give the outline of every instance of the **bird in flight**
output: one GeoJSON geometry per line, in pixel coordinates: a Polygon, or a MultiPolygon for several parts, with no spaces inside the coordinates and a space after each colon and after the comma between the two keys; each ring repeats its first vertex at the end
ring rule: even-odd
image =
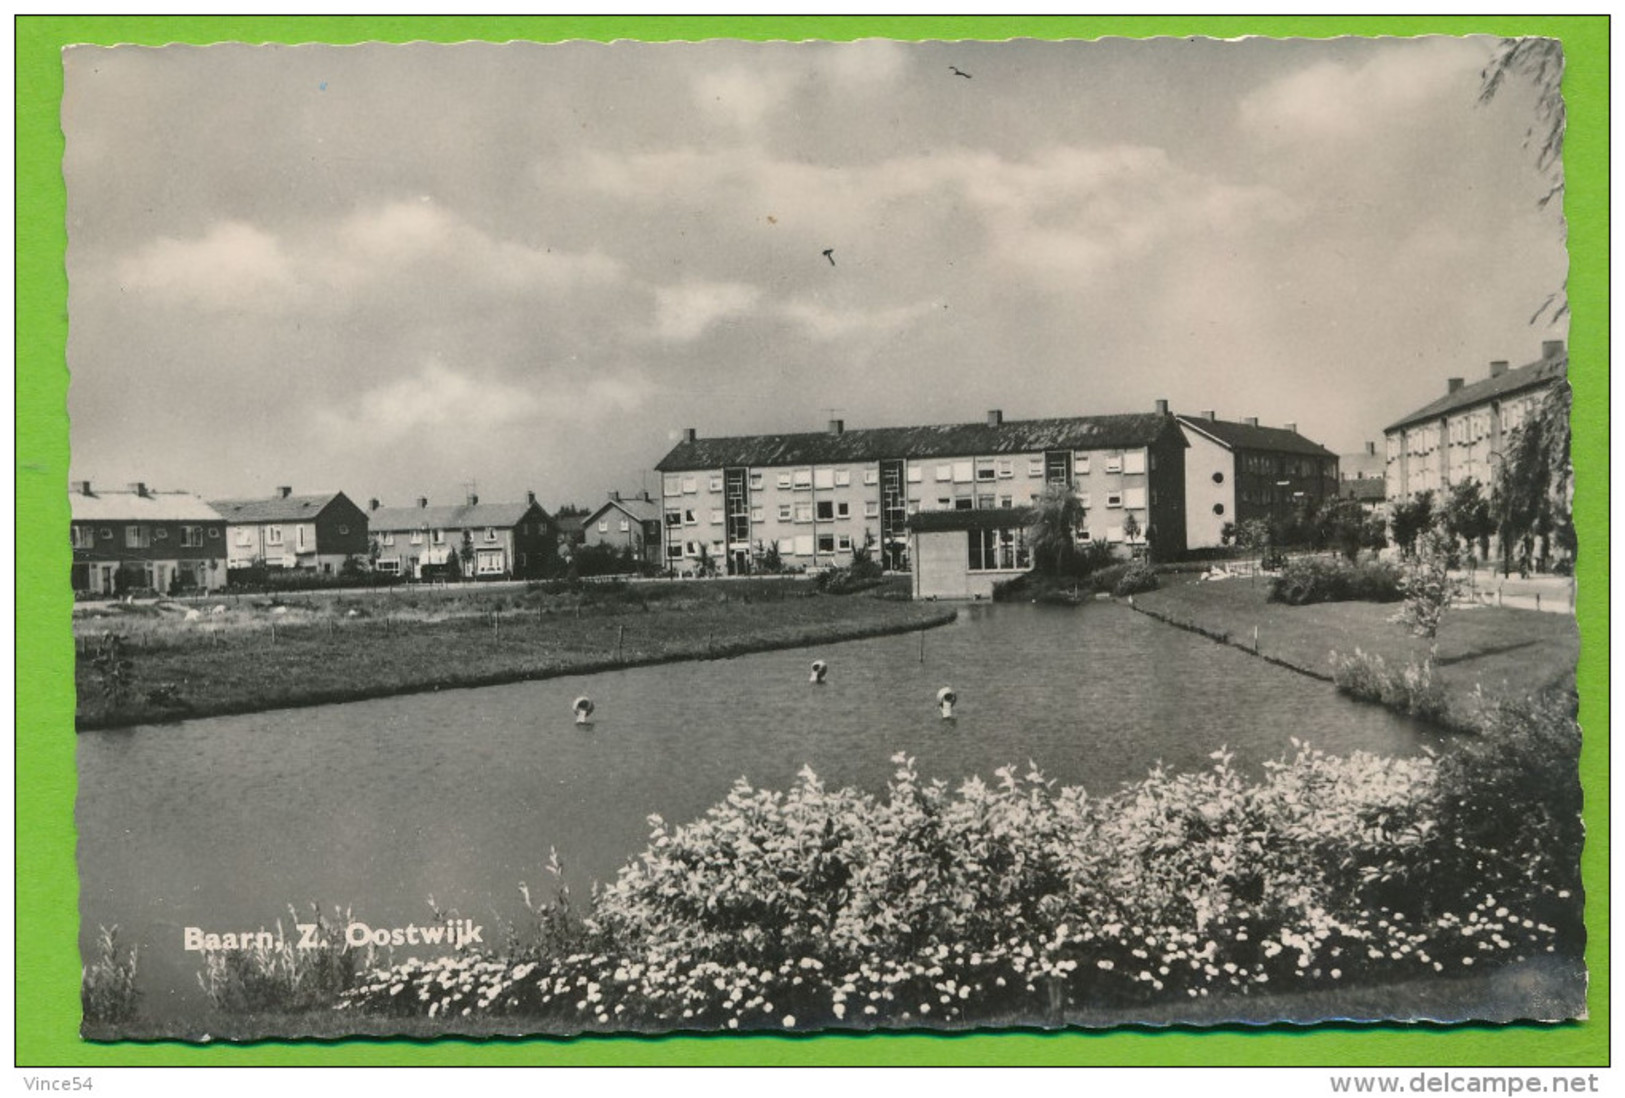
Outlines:
{"type": "Polygon", "coordinates": [[[972,79],[972,75],[959,69],[956,66],[950,65],[949,68],[953,74],[968,79],[972,79]]]}
{"type": "Polygon", "coordinates": [[[836,266],[835,262],[833,258],[833,248],[830,248],[823,250],[822,255],[829,260],[831,266],[836,266]]]}

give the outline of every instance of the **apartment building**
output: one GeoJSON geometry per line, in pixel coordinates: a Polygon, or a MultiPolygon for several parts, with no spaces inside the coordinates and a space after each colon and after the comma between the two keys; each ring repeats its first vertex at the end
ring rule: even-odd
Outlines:
{"type": "Polygon", "coordinates": [[[1307,504],[1317,507],[1338,495],[1338,456],[1298,433],[1294,422],[1278,428],[1261,426],[1255,416],[1238,421],[1219,420],[1214,411],[1204,411],[1198,416],[1177,417],[1189,444],[1185,454],[1187,548],[1207,548],[1222,545],[1224,526],[1254,520],[1289,523],[1299,508],[1307,504]]]}

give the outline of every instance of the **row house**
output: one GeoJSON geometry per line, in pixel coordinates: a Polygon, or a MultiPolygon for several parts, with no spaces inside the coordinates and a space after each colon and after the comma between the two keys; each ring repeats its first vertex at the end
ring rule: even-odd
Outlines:
{"type": "Polygon", "coordinates": [[[1298,433],[1295,423],[1276,428],[1260,425],[1256,416],[1237,421],[1220,420],[1214,411],[1202,411],[1199,416],[1177,417],[1189,445],[1185,453],[1186,518],[1187,549],[1210,548],[1223,544],[1224,526],[1259,519],[1274,523],[1289,523],[1305,505],[1317,508],[1338,495],[1338,455],[1298,433]]]}
{"type": "Polygon", "coordinates": [[[651,565],[659,565],[662,551],[661,504],[646,491],[635,496],[623,497],[620,491],[612,491],[607,502],[582,521],[583,543],[589,546],[599,545],[608,546],[620,551],[629,551],[639,560],[651,565]]]}
{"type": "Polygon", "coordinates": [[[1379,453],[1376,442],[1367,441],[1362,451],[1339,455],[1339,498],[1353,501],[1368,513],[1386,514],[1386,460],[1384,455],[1379,453]]]}
{"type": "Polygon", "coordinates": [[[1551,388],[1566,376],[1568,358],[1563,341],[1545,341],[1540,360],[1512,369],[1506,360],[1491,361],[1489,376],[1469,385],[1463,378],[1448,378],[1446,394],[1385,428],[1387,499],[1393,501],[1408,499],[1424,491],[1439,492],[1471,479],[1489,486],[1509,446],[1510,438],[1539,405],[1551,388]]]}
{"type": "Polygon", "coordinates": [[[443,572],[454,569],[460,574],[475,579],[538,578],[548,573],[557,553],[556,532],[552,520],[531,491],[524,502],[482,503],[476,495],[469,495],[464,504],[431,506],[427,497],[420,497],[412,507],[382,507],[377,500],[369,501],[368,520],[377,571],[417,579],[425,578],[425,567],[443,572]]]}
{"type": "Polygon", "coordinates": [[[75,592],[92,595],[117,596],[138,591],[164,594],[188,590],[207,591],[226,585],[226,520],[206,502],[189,492],[158,492],[139,482],[119,491],[93,490],[90,481],[81,481],[70,494],[72,563],[71,582],[75,592]]]}
{"type": "Polygon", "coordinates": [[[209,503],[226,521],[227,567],[234,570],[260,566],[276,569],[311,571],[329,575],[341,572],[347,559],[364,560],[368,550],[368,520],[365,512],[340,491],[294,495],[290,486],[281,486],[269,498],[216,500],[209,503]]]}
{"type": "Polygon", "coordinates": [[[706,557],[731,575],[750,572],[770,550],[786,565],[814,568],[846,563],[854,549],[870,543],[887,569],[909,567],[909,516],[929,512],[1010,510],[1030,505],[1050,482],[1071,485],[1083,502],[1085,516],[1080,538],[1172,558],[1184,550],[1184,439],[1164,400],[1150,413],[1006,422],[996,409],[982,423],[850,430],[834,419],[825,432],[706,439],[691,429],[660,462],[665,563],[674,570],[690,570],[706,557]]]}

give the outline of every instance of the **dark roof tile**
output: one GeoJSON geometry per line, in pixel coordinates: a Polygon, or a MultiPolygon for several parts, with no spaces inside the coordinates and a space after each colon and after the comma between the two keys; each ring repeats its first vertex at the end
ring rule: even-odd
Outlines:
{"type": "Polygon", "coordinates": [[[1188,428],[1205,434],[1234,451],[1244,449],[1290,453],[1322,457],[1337,457],[1333,452],[1294,431],[1281,428],[1258,426],[1245,423],[1185,416],[1179,416],[1180,422],[1188,428]]]}
{"type": "Polygon", "coordinates": [[[1486,378],[1447,394],[1393,423],[1384,430],[1391,431],[1441,416],[1453,411],[1556,381],[1566,376],[1568,356],[1565,352],[1508,370],[1499,377],[1486,378]]]}

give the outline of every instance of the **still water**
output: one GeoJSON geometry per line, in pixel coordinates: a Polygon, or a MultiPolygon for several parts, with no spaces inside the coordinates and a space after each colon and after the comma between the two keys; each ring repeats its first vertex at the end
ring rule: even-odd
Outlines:
{"type": "Polygon", "coordinates": [[[426,922],[434,903],[492,928],[521,914],[518,884],[544,885],[549,849],[556,849],[577,896],[644,849],[651,812],[675,824],[698,817],[742,776],[758,786],[783,790],[808,765],[829,785],[883,790],[898,750],[916,756],[922,776],[951,782],[1032,761],[1050,777],[1105,795],[1161,761],[1181,771],[1210,766],[1209,753],[1227,744],[1249,768],[1291,752],[1291,736],[1332,752],[1415,752],[1426,733],[1383,709],[1348,702],[1330,687],[1153,621],[1115,603],[1077,609],[972,605],[950,626],[919,634],[553,680],[84,734],[78,737],[82,947],[92,944],[98,925],[119,925],[121,942],[140,945],[144,1008],[156,1018],[197,1006],[198,954],[182,950],[185,926],[220,932],[288,924],[287,905],[340,905],[374,927],[426,922]],[[585,692],[598,704],[592,727],[575,726],[570,701],[585,692]],[[960,695],[954,722],[939,718],[934,694],[948,684],[960,695]],[[809,663],[816,656],[830,664],[827,684],[809,684],[809,663]]]}

